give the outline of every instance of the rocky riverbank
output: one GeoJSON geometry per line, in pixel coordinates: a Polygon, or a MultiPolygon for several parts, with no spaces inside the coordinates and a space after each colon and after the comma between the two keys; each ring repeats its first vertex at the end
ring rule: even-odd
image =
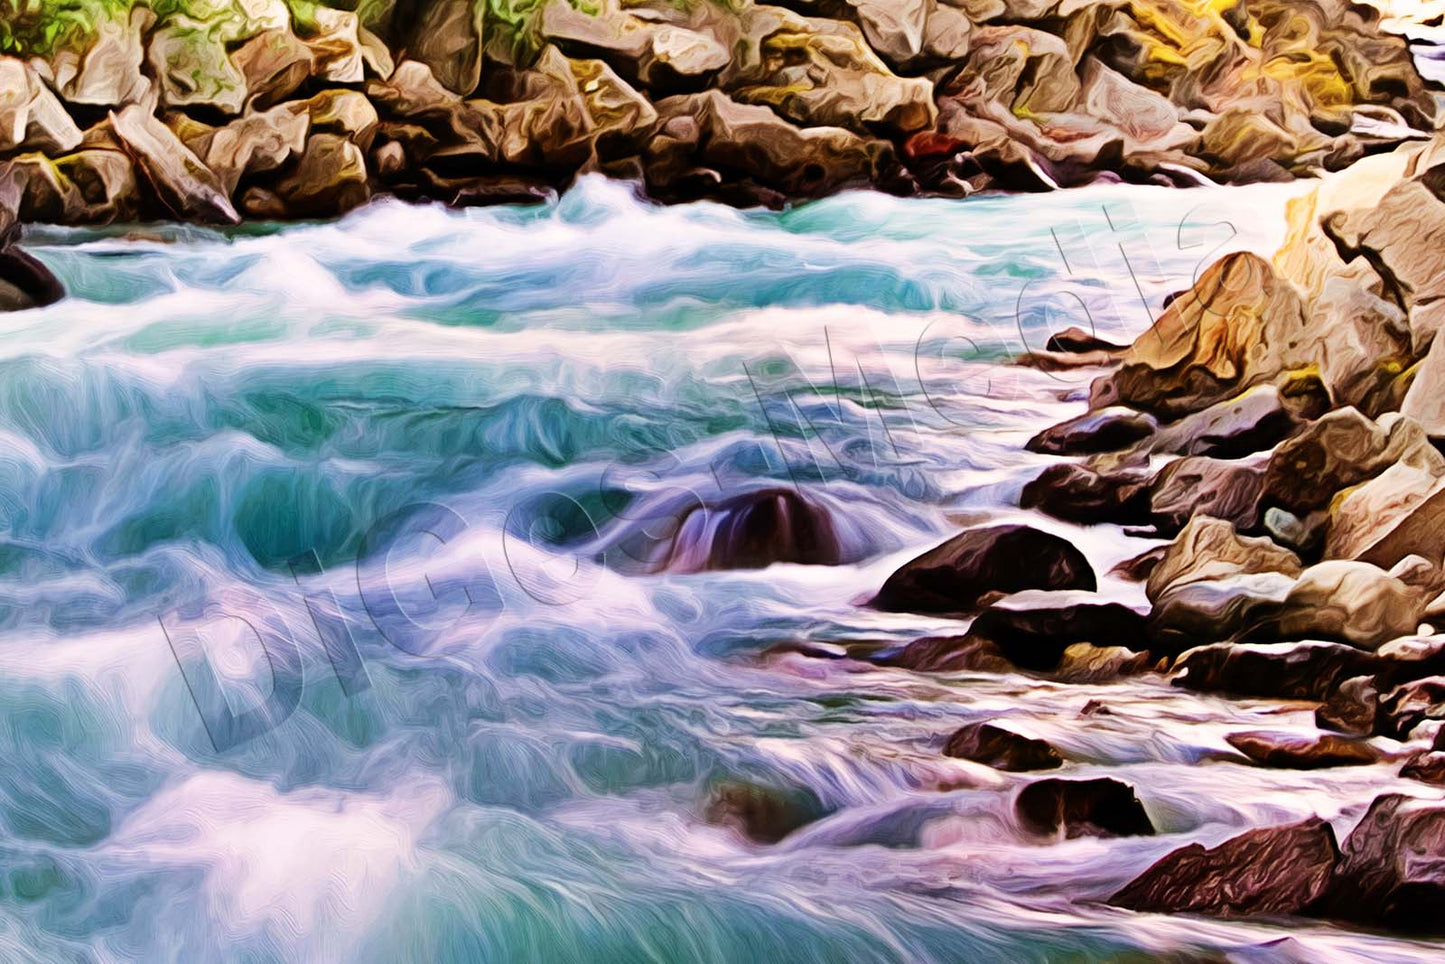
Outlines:
{"type": "Polygon", "coordinates": [[[1109,179],[1178,184],[1286,179],[1336,169],[1434,130],[1437,106],[1401,38],[1383,31],[1377,11],[1337,0],[1247,0],[1223,4],[1176,0],[911,0],[907,2],[796,0],[780,6],[710,1],[510,4],[472,0],[369,1],[353,10],[273,0],[162,3],[104,0],[65,6],[7,1],[0,47],[0,195],[22,220],[77,224],[164,218],[210,222],[335,216],[381,193],[466,205],[534,198],[566,186],[581,172],[598,171],[639,181],[658,200],[713,199],[770,206],[863,184],[898,193],[962,195],[985,189],[1036,190],[1109,179]]]}

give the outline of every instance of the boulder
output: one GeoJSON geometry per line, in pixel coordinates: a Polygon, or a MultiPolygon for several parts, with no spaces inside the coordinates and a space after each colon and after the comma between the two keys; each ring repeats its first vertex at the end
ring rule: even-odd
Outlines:
{"type": "Polygon", "coordinates": [[[1196,581],[1216,579],[1236,574],[1276,572],[1296,578],[1302,571],[1302,564],[1295,554],[1264,537],[1241,537],[1230,522],[1203,515],[1195,515],[1184,527],[1175,539],[1164,551],[1163,556],[1148,576],[1146,595],[1155,602],[1167,589],[1196,581]]]}
{"type": "Polygon", "coordinates": [[[78,147],[83,135],[61,103],[30,66],[18,58],[0,56],[0,153],[30,149],[52,154],[64,153],[78,147]]]}
{"type": "Polygon", "coordinates": [[[1445,753],[1434,751],[1418,754],[1410,759],[1400,771],[1400,776],[1436,786],[1445,786],[1445,753]]]}
{"type": "Polygon", "coordinates": [[[1293,824],[1249,830],[1211,849],[1195,843],[1175,851],[1160,860],[1109,899],[1109,904],[1137,911],[1164,913],[1189,913],[1225,918],[1300,914],[1323,894],[1340,853],[1331,825],[1317,816],[1293,824]]]}
{"type": "Polygon", "coordinates": [[[962,672],[969,671],[1001,674],[1013,672],[1015,667],[991,641],[970,635],[957,636],[927,637],[912,641],[894,657],[881,661],[886,665],[893,665],[921,672],[962,672]]]}
{"type": "Polygon", "coordinates": [[[695,508],[682,517],[664,568],[676,572],[764,568],[777,562],[810,565],[838,565],[846,560],[833,520],[826,508],[790,488],[771,488],[735,495],[713,505],[695,508]]]}
{"type": "Polygon", "coordinates": [[[1412,363],[1411,336],[1407,316],[1398,305],[1348,273],[1343,270],[1325,279],[1321,293],[1310,302],[1308,324],[1315,340],[1314,352],[1320,376],[1334,404],[1356,406],[1375,414],[1389,409],[1390,383],[1412,363]]]}
{"type": "Polygon", "coordinates": [[[1357,736],[1368,736],[1376,731],[1379,708],[1379,695],[1375,678],[1370,676],[1356,676],[1341,680],[1315,712],[1315,722],[1318,727],[1357,736]]]}
{"type": "Polygon", "coordinates": [[[358,91],[343,89],[323,90],[306,100],[286,102],[285,108],[295,115],[307,119],[309,132],[335,134],[353,142],[364,151],[369,149],[379,124],[378,112],[367,97],[358,91]]]}
{"type": "Polygon", "coordinates": [[[1247,390],[1239,395],[1184,417],[1158,431],[1152,445],[1153,451],[1186,455],[1210,456],[1223,459],[1234,459],[1272,447],[1291,433],[1298,423],[1296,416],[1273,385],[1261,385],[1247,390]]]}
{"type": "Polygon", "coordinates": [[[289,105],[281,105],[264,112],[247,114],[212,132],[201,150],[205,165],[215,174],[221,190],[227,197],[234,196],[242,178],[278,171],[305,151],[309,126],[307,114],[295,112],[289,105]]]}
{"type": "Polygon", "coordinates": [[[1402,414],[1419,423],[1430,437],[1438,439],[1445,438],[1445,338],[1436,337],[1425,357],[1420,363],[1401,406],[1402,414]]]}
{"type": "Polygon", "coordinates": [[[1376,657],[1343,644],[1307,641],[1272,644],[1241,644],[1217,643],[1201,646],[1185,653],[1177,660],[1174,685],[1197,691],[1229,693],[1236,696],[1307,700],[1323,700],[1345,680],[1371,673],[1379,663],[1376,657]]]}
{"type": "Polygon", "coordinates": [[[728,197],[732,184],[748,180],[785,196],[810,197],[830,193],[845,185],[871,183],[893,163],[891,146],[836,127],[796,128],[767,108],[737,103],[719,91],[671,97],[657,102],[658,135],[649,142],[645,156],[647,185],[653,194],[670,200],[710,196],[728,197]]]}
{"type": "Polygon", "coordinates": [[[710,83],[731,61],[727,47],[711,31],[694,29],[681,24],[653,21],[623,10],[620,4],[611,1],[598,4],[594,12],[579,10],[565,0],[550,0],[542,6],[538,22],[540,33],[570,56],[603,59],[627,79],[660,96],[696,91],[710,83]]]}
{"type": "Polygon", "coordinates": [[[1112,407],[1086,413],[1046,429],[1033,437],[1025,446],[1029,451],[1058,455],[1080,455],[1111,451],[1124,448],[1151,436],[1158,425],[1152,416],[1121,407],[1112,407]]]}
{"type": "Polygon", "coordinates": [[[781,787],[741,781],[722,781],[711,787],[704,809],[704,816],[708,823],[732,828],[751,841],[766,844],[777,843],[796,830],[826,815],[829,811],[814,791],[803,787],[781,787]]]}
{"type": "Polygon", "coordinates": [[[51,160],[37,153],[25,154],[11,160],[0,162],[0,184],[11,183],[18,200],[19,215],[25,221],[76,224],[99,224],[135,219],[142,202],[133,162],[123,152],[110,150],[82,150],[51,160]]]}
{"type": "Polygon", "coordinates": [[[0,312],[47,306],[61,300],[65,294],[63,286],[42,262],[16,247],[3,245],[4,238],[0,236],[0,312]]]}
{"type": "Polygon", "coordinates": [[[1002,525],[967,530],[905,564],[890,576],[870,605],[886,611],[963,614],[976,610],[983,595],[996,592],[1009,593],[1030,589],[1094,591],[1097,587],[1094,573],[1084,555],[1066,540],[1024,525],[1002,525]]]}
{"type": "Polygon", "coordinates": [[[1123,836],[1152,835],[1156,832],[1132,786],[1110,778],[1071,780],[1051,778],[1029,784],[1020,791],[1015,801],[1015,811],[1024,827],[1034,833],[1071,839],[1082,836],[1112,837],[1123,836]]]}
{"type": "Polygon", "coordinates": [[[1416,727],[1425,722],[1445,719],[1445,676],[1431,676],[1405,682],[1386,693],[1380,698],[1377,728],[1383,735],[1402,740],[1408,738],[1416,727]]]}
{"type": "Polygon", "coordinates": [[[277,183],[275,191],[291,217],[334,217],[364,203],[370,195],[364,157],[359,146],[336,134],[316,133],[307,139],[305,148],[294,169],[277,183]]]}
{"type": "Polygon", "coordinates": [[[351,11],[318,5],[311,12],[315,29],[303,39],[313,59],[313,76],[323,82],[334,84],[359,84],[365,80],[367,57],[360,38],[360,26],[357,14],[351,11]]]}
{"type": "Polygon", "coordinates": [[[753,5],[743,7],[738,15],[741,34],[731,65],[721,81],[725,90],[739,102],[768,106],[801,127],[838,126],[864,134],[875,132],[902,137],[931,126],[936,116],[932,85],[926,78],[901,78],[893,74],[870,48],[856,25],[847,22],[802,17],[780,7],[753,5]]]}
{"type": "Polygon", "coordinates": [[[438,81],[449,90],[463,96],[471,95],[481,83],[485,30],[486,3],[482,0],[431,0],[416,2],[403,5],[403,10],[411,14],[401,20],[405,27],[405,38],[398,46],[405,49],[410,57],[428,66],[438,81]]]}
{"type": "Polygon", "coordinates": [[[1306,425],[1299,433],[1280,444],[1271,455],[1266,471],[1261,501],[1266,506],[1281,507],[1300,517],[1327,506],[1337,493],[1367,481],[1399,462],[1445,476],[1445,460],[1434,450],[1418,424],[1407,418],[1388,416],[1375,423],[1351,406],[1333,411],[1306,425]]]}
{"type": "Polygon", "coordinates": [[[946,756],[966,759],[1006,771],[1024,771],[1053,769],[1062,765],[1063,759],[1057,750],[1045,741],[1026,737],[989,722],[980,722],[964,726],[949,737],[943,751],[946,756]]]}
{"type": "Polygon", "coordinates": [[[1123,353],[1127,347],[1099,338],[1094,333],[1072,326],[1051,334],[1045,345],[1045,351],[1060,353],[1090,354],[1098,352],[1111,353],[1123,353]]]}
{"type": "Polygon", "coordinates": [[[1376,566],[1364,562],[1329,561],[1307,568],[1289,591],[1277,616],[1258,633],[1280,639],[1320,639],[1344,642],[1362,649],[1374,650],[1387,641],[1413,632],[1419,624],[1426,600],[1419,591],[1376,566]]]}
{"type": "Polygon", "coordinates": [[[1445,547],[1438,535],[1445,527],[1445,476],[1401,462],[1391,466],[1376,477],[1351,490],[1333,505],[1324,554],[1331,559],[1348,559],[1389,568],[1410,554],[1419,555],[1437,565],[1445,555],[1445,547]]]}
{"type": "Polygon", "coordinates": [[[1146,581],[1164,558],[1169,547],[1165,546],[1157,546],[1120,562],[1111,569],[1109,574],[1133,582],[1146,581]]]}
{"type": "Polygon", "coordinates": [[[1341,857],[1319,902],[1311,910],[1317,915],[1401,931],[1439,933],[1445,920],[1445,865],[1438,856],[1445,851],[1445,804],[1394,793],[1376,797],[1360,822],[1345,839],[1341,857]]]}
{"type": "Polygon", "coordinates": [[[202,108],[225,115],[239,114],[247,99],[246,77],[229,57],[223,39],[210,25],[178,13],[165,19],[150,35],[147,54],[152,73],[157,78],[161,106],[173,109],[202,108]]]}
{"type": "Polygon", "coordinates": [[[1159,532],[1168,535],[1177,534],[1195,515],[1206,515],[1229,522],[1241,530],[1254,529],[1260,519],[1259,501],[1266,466],[1259,461],[1214,459],[1206,456],[1186,456],[1166,465],[1149,484],[1149,517],[1159,532]]]}
{"type": "Polygon", "coordinates": [[[969,628],[969,637],[987,640],[1014,665],[1027,670],[1045,672],[1057,669],[1066,650],[1077,643],[1091,643],[1102,646],[1124,645],[1137,650],[1146,648],[1147,618],[1123,605],[1105,601],[1091,594],[1022,592],[1005,598],[992,604],[977,616],[969,628]]]}
{"type": "Polygon", "coordinates": [[[231,61],[241,73],[247,96],[247,106],[257,110],[265,110],[294,94],[310,77],[313,67],[312,52],[288,29],[270,29],[261,32],[244,43],[231,54],[231,61]]]}
{"type": "Polygon", "coordinates": [[[144,100],[151,86],[142,70],[145,53],[143,38],[155,22],[155,16],[148,8],[137,6],[130,9],[128,18],[102,17],[95,24],[95,32],[77,67],[66,69],[67,65],[57,64],[57,90],[67,104],[117,108],[144,100]]]}
{"type": "Polygon", "coordinates": [[[1085,524],[1110,523],[1125,525],[1143,525],[1149,522],[1149,477],[1138,471],[1103,472],[1077,463],[1062,463],[1050,466],[1022,489],[1019,503],[1022,508],[1039,510],[1058,519],[1085,524]]]}
{"type": "Polygon", "coordinates": [[[1096,382],[1090,398],[1094,407],[1119,403],[1172,418],[1199,411],[1290,370],[1306,367],[1309,360],[1302,348],[1308,336],[1303,305],[1292,285],[1280,278],[1269,264],[1251,253],[1230,254],[1211,266],[1188,291],[1170,303],[1153,325],[1132,344],[1119,369],[1096,382]]]}
{"type": "Polygon", "coordinates": [[[1256,763],[1267,767],[1297,769],[1313,769],[1372,764],[1379,760],[1379,754],[1367,744],[1338,736],[1326,734],[1315,737],[1273,732],[1252,731],[1230,734],[1225,738],[1229,744],[1256,763]]]}
{"type": "MultiPolygon", "coordinates": [[[[1071,644],[1065,649],[1057,665],[1047,676],[1052,679],[1075,684],[1112,682],[1124,677],[1150,672],[1156,668],[1154,657],[1147,651],[1131,649],[1125,646],[1100,646],[1085,642],[1071,644]]],[[[1141,647],[1148,644],[1146,640],[1134,644],[1141,647]]]]}
{"type": "Polygon", "coordinates": [[[110,114],[110,123],[115,135],[149,183],[156,196],[175,217],[207,223],[236,224],[241,220],[216,177],[163,123],[151,115],[144,106],[133,104],[110,114]]]}
{"type": "Polygon", "coordinates": [[[1181,652],[1187,649],[1223,640],[1261,641],[1280,638],[1274,628],[1295,581],[1281,572],[1239,573],[1216,579],[1191,581],[1164,591],[1155,601],[1149,617],[1149,635],[1153,646],[1164,652],[1181,652]]]}

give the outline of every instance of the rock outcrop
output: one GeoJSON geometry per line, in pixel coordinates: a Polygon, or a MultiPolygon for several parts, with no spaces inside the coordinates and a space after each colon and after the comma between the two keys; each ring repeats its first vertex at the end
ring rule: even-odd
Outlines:
{"type": "MultiPolygon", "coordinates": [[[[551,0],[522,6],[455,0],[305,6],[223,0],[205,5],[68,8],[42,0],[0,35],[0,166],[21,182],[23,218],[80,224],[153,217],[229,222],[242,217],[313,217],[339,214],[377,192],[471,204],[541,196],[590,170],[641,180],[655,197],[776,205],[864,183],[901,193],[960,195],[982,190],[1050,189],[1104,178],[1179,184],[1280,179],[1336,169],[1432,130],[1436,108],[1401,39],[1383,29],[1378,14],[1340,0],[1259,0],[1206,9],[1184,0],[1111,0],[1102,4],[882,2],[694,3],[551,0]],[[313,116],[302,146],[276,162],[236,163],[236,158],[269,158],[292,134],[257,116],[337,91],[365,97],[379,119],[370,132],[325,130],[313,116]],[[213,166],[207,143],[222,128],[231,139],[213,166]]],[[[1375,390],[1368,357],[1384,344],[1358,323],[1323,369],[1327,382],[1365,397],[1375,390]]],[[[1341,225],[1341,242],[1387,260],[1427,238],[1365,217],[1341,225]]],[[[1166,410],[1173,394],[1210,390],[1199,378],[1229,379],[1229,365],[1242,364],[1251,378],[1266,360],[1228,357],[1179,358],[1178,383],[1155,391],[1166,410]]],[[[1436,293],[1418,257],[1391,277],[1424,307],[1436,293]]],[[[1262,274],[1224,313],[1271,298],[1271,278],[1262,274]]],[[[1421,189],[1405,188],[1387,198],[1389,209],[1409,209],[1421,189]]],[[[1345,297],[1335,313],[1366,317],[1345,297]]],[[[1120,375],[1121,399],[1141,390],[1120,375]]],[[[1381,296],[1372,312],[1389,314],[1393,301],[1381,296]]],[[[1147,359],[1136,347],[1128,369],[1147,359]]]]}

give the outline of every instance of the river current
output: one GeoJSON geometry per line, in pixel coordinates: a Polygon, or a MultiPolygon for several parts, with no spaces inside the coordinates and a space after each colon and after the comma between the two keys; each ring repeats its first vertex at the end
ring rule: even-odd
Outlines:
{"type": "MultiPolygon", "coordinates": [[[[1191,695],[1155,676],[1089,686],[979,673],[928,676],[845,658],[849,645],[887,647],[965,626],[956,620],[874,612],[860,605],[898,565],[971,522],[1022,519],[1075,540],[1100,573],[1155,543],[1036,517],[1015,508],[1020,487],[1049,461],[1021,447],[1037,429],[1082,410],[1089,378],[1004,364],[1070,324],[1125,342],[1221,253],[1276,248],[1296,185],[1178,191],[1117,185],[1030,197],[918,200],[855,192],[778,213],[644,203],[626,185],[588,178],[552,204],[454,211],[382,201],[335,223],[213,231],[183,226],[31,231],[26,244],[61,277],[72,297],[50,308],[0,318],[0,961],[904,961],[1146,960],[1173,953],[1234,960],[1438,960],[1439,947],[1316,924],[1224,923],[1126,913],[1103,906],[1108,895],[1170,850],[1320,813],[1344,835],[1377,792],[1435,792],[1397,779],[1398,762],[1307,773],[1245,766],[1223,740],[1233,729],[1312,727],[1309,705],[1191,695]],[[1054,776],[1113,776],[1135,785],[1158,837],[1041,841],[1016,825],[1011,796],[1029,779],[941,755],[943,739],[963,723],[992,717],[1055,743],[1071,758],[1054,776]],[[675,507],[791,485],[834,513],[846,564],[662,573],[644,548],[675,536],[675,507]],[[730,780],[801,791],[825,815],[773,845],[753,843],[707,819],[709,793],[730,780]]],[[[1104,577],[1100,591],[1143,608],[1140,586],[1104,577]]]]}

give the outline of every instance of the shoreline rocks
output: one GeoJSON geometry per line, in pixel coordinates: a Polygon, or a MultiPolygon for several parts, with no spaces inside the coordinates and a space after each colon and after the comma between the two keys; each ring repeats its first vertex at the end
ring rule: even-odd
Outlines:
{"type": "MultiPolygon", "coordinates": [[[[1106,179],[1184,185],[1309,177],[1428,135],[1435,125],[1436,105],[1402,39],[1384,30],[1377,12],[1335,0],[1256,0],[1221,17],[1179,0],[1114,0],[1099,7],[1058,3],[801,5],[641,2],[586,5],[560,0],[513,10],[453,0],[307,7],[223,0],[210,6],[97,12],[56,29],[46,4],[9,31],[0,58],[0,180],[16,184],[20,218],[82,225],[157,217],[232,224],[236,218],[331,218],[381,193],[467,205],[543,197],[593,170],[637,182],[654,198],[778,206],[860,184],[902,194],[961,196],[981,191],[1049,190],[1106,179]],[[368,123],[309,116],[298,133],[299,104],[349,95],[368,123]]],[[[1402,250],[1410,241],[1361,221],[1341,235],[1365,252],[1402,250]]],[[[1114,346],[1077,338],[1045,353],[1113,358],[1114,346]]],[[[1435,291],[1423,275],[1397,275],[1422,300],[1435,291]]],[[[1213,361],[1199,369],[1214,378],[1227,374],[1213,361]]]]}

